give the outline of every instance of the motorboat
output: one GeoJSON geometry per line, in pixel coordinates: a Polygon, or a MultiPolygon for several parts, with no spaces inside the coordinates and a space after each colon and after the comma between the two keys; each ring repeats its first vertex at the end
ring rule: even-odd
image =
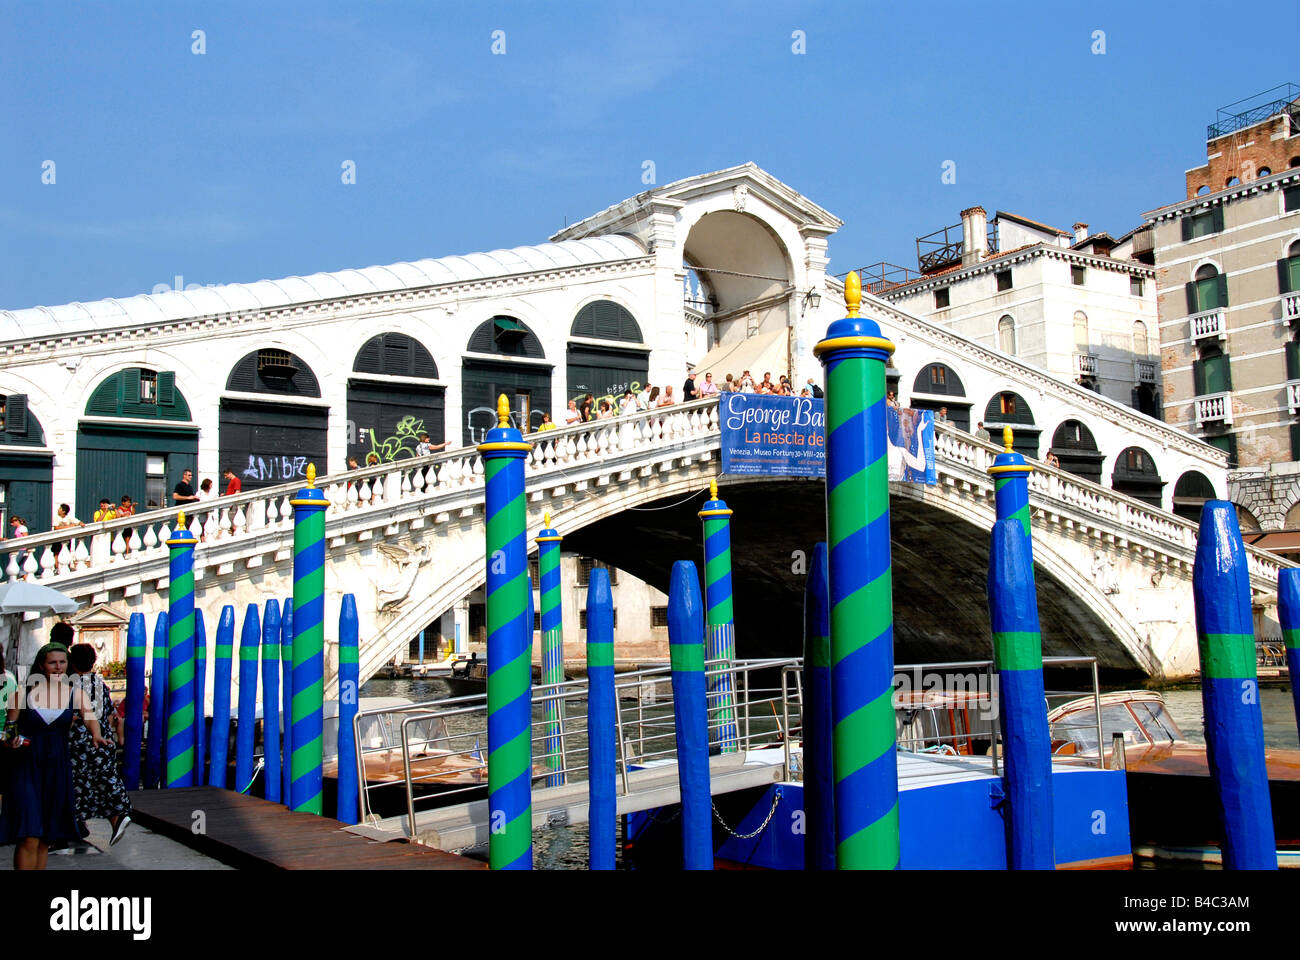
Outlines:
{"type": "MultiPolygon", "coordinates": [[[[1189,742],[1171,716],[1159,691],[1129,690],[1100,695],[1100,725],[1095,698],[1090,696],[1065,703],[1048,712],[1054,760],[1065,761],[1075,758],[1096,764],[1099,753],[1099,739],[1113,766],[1122,764],[1127,772],[1131,834],[1136,854],[1154,859],[1204,864],[1221,862],[1218,801],[1210,771],[1206,745],[1189,742]]],[[[1280,867],[1300,867],[1300,751],[1266,747],[1265,754],[1280,867]]]]}

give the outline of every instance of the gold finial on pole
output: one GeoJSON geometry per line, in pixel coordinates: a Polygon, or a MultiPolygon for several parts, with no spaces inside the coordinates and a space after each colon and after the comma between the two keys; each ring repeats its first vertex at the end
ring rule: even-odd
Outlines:
{"type": "Polygon", "coordinates": [[[312,490],[315,486],[316,470],[314,463],[308,463],[306,470],[307,487],[312,490]]]}
{"type": "Polygon", "coordinates": [[[186,529],[185,514],[183,510],[178,512],[178,519],[177,521],[178,529],[186,529]]]}
{"type": "Polygon", "coordinates": [[[551,517],[549,511],[545,511],[544,514],[544,526],[549,529],[551,525],[551,517]]]}
{"type": "Polygon", "coordinates": [[[710,498],[716,501],[718,498],[718,491],[716,478],[710,480],[710,498]]]}
{"type": "Polygon", "coordinates": [[[498,405],[498,416],[499,418],[498,427],[503,428],[509,426],[510,408],[508,399],[505,393],[499,394],[498,405]]]}
{"type": "Polygon", "coordinates": [[[854,318],[858,317],[862,298],[862,287],[859,275],[856,271],[852,271],[846,276],[845,287],[845,299],[848,316],[854,318]]]}
{"type": "Polygon", "coordinates": [[[1013,453],[1013,432],[1011,427],[1004,427],[1003,433],[1004,453],[1013,453]]]}

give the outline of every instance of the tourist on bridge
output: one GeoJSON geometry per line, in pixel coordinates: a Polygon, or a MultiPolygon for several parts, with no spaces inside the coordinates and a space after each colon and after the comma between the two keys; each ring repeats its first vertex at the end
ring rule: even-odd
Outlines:
{"type": "Polygon", "coordinates": [[[566,426],[570,426],[582,421],[582,417],[581,412],[577,409],[577,404],[575,400],[569,400],[565,416],[566,422],[566,426]]]}
{"type": "Polygon", "coordinates": [[[717,396],[719,392],[717,385],[713,381],[713,377],[712,373],[706,373],[704,383],[698,390],[699,397],[704,397],[717,396]]]}
{"type": "Polygon", "coordinates": [[[596,419],[601,420],[612,419],[615,414],[608,400],[601,400],[596,419]]]}
{"type": "MultiPolygon", "coordinates": [[[[431,442],[430,435],[423,431],[419,433],[419,442],[416,448],[416,456],[426,456],[448,447],[450,441],[446,441],[436,444],[431,442]]],[[[549,414],[544,416],[544,422],[549,418],[549,414]]]]}
{"type": "MultiPolygon", "coordinates": [[[[51,642],[40,648],[33,661],[23,703],[8,708],[6,728],[10,772],[0,813],[0,844],[15,844],[14,865],[16,870],[45,869],[50,843],[79,841],[69,754],[69,732],[75,716],[79,713],[96,746],[110,745],[102,736],[93,706],[81,691],[73,687],[66,674],[68,651],[65,643],[51,642]]],[[[60,622],[51,632],[52,637],[70,636],[73,628],[60,622]]]]}
{"type": "Polygon", "coordinates": [[[989,431],[985,427],[983,421],[977,423],[977,429],[975,433],[976,438],[989,442],[992,440],[989,431]]]}
{"type": "Polygon", "coordinates": [[[223,478],[226,482],[226,487],[224,493],[225,496],[230,496],[242,492],[242,484],[240,478],[235,474],[233,470],[227,468],[222,474],[223,478]]]}
{"type": "Polygon", "coordinates": [[[542,422],[537,431],[539,432],[557,429],[557,425],[553,422],[549,413],[543,413],[542,422]]]}
{"type": "Polygon", "coordinates": [[[814,378],[810,377],[807,381],[807,389],[814,398],[824,398],[824,393],[820,386],[816,382],[814,378]]]}
{"type": "Polygon", "coordinates": [[[664,407],[672,405],[676,402],[673,396],[672,386],[669,385],[664,388],[664,392],[657,404],[658,407],[664,407]]]}
{"type": "Polygon", "coordinates": [[[93,522],[108,522],[116,518],[116,512],[109,498],[105,497],[100,499],[100,508],[93,513],[93,522]]]}
{"type": "Polygon", "coordinates": [[[193,470],[185,469],[182,474],[181,480],[176,484],[173,490],[173,504],[182,505],[197,502],[199,498],[192,485],[193,481],[193,470]]]}
{"type": "MultiPolygon", "coordinates": [[[[116,517],[120,518],[133,516],[136,512],[134,503],[132,499],[129,495],[124,494],[121,498],[120,503],[116,510],[116,517]]],[[[120,532],[125,542],[125,553],[130,554],[130,540],[133,532],[133,528],[126,528],[120,532]]]]}
{"type": "Polygon", "coordinates": [[[747,393],[755,393],[755,385],[749,370],[744,370],[740,383],[740,392],[747,393]]]}
{"type": "Polygon", "coordinates": [[[655,408],[659,406],[660,389],[657,385],[651,388],[648,398],[648,408],[655,408]]]}
{"type": "Polygon", "coordinates": [[[86,643],[76,643],[69,648],[68,657],[72,686],[93,706],[103,743],[96,743],[85,723],[74,719],[71,729],[69,747],[75,808],[78,820],[107,819],[112,827],[111,846],[121,838],[130,822],[131,805],[125,786],[118,773],[116,762],[116,742],[121,739],[122,718],[118,714],[107,685],[94,668],[97,657],[94,647],[86,643]]]}
{"type": "Polygon", "coordinates": [[[1045,462],[1047,466],[1058,469],[1060,468],[1060,462],[1058,457],[1049,449],[1046,455],[1045,462]]]}
{"type": "Polygon", "coordinates": [[[935,420],[939,423],[949,423],[951,422],[949,418],[946,406],[941,406],[936,414],[935,420]]]}
{"type": "Polygon", "coordinates": [[[594,410],[595,402],[592,393],[588,393],[582,398],[581,412],[582,422],[590,422],[594,417],[594,410]]]}
{"type": "Polygon", "coordinates": [[[637,412],[637,407],[636,398],[630,389],[624,392],[623,398],[620,404],[619,415],[627,415],[637,412]]]}
{"type": "Polygon", "coordinates": [[[682,398],[682,402],[689,402],[697,398],[698,394],[696,389],[695,376],[694,371],[688,368],[688,372],[687,377],[683,385],[682,398]]]}
{"type": "Polygon", "coordinates": [[[647,381],[636,394],[637,410],[644,411],[650,409],[650,394],[651,384],[647,381]]]}

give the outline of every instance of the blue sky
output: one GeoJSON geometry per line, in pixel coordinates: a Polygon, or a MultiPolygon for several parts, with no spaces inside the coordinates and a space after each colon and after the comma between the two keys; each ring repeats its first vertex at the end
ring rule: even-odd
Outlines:
{"type": "Polygon", "coordinates": [[[956,221],[963,206],[1011,210],[1067,229],[1077,219],[1117,235],[1138,224],[1141,212],[1183,197],[1183,171],[1204,161],[1204,130],[1219,106],[1294,77],[1294,4],[1253,2],[1245,19],[1226,21],[1223,3],[911,3],[601,2],[141,3],[119,3],[0,2],[0,308],[148,293],[157,284],[249,281],[540,242],[566,224],[643,190],[643,161],[654,161],[657,184],[752,160],[846,221],[830,244],[833,274],[883,258],[914,267],[914,237],[956,221]],[[491,53],[494,30],[505,31],[505,55],[491,53]],[[343,162],[355,163],[356,184],[341,183],[343,162]],[[945,160],[956,164],[956,184],[941,182],[945,160]],[[805,31],[806,54],[792,53],[795,30],[805,31]],[[204,30],[205,53],[192,53],[194,30],[204,30]],[[42,184],[43,163],[53,160],[55,183],[42,184]],[[1094,53],[1094,31],[1104,31],[1105,53],[1094,53]]]}

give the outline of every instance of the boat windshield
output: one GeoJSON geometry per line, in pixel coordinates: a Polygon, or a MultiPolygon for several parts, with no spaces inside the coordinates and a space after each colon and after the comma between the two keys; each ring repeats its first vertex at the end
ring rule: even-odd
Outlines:
{"type": "Polygon", "coordinates": [[[1149,737],[1154,744],[1181,741],[1185,739],[1176,723],[1168,712],[1165,704],[1161,701],[1146,700],[1144,701],[1133,701],[1130,705],[1146,730],[1149,737]]]}
{"type": "MultiPolygon", "coordinates": [[[[360,719],[359,746],[364,751],[400,749],[402,714],[377,714],[364,716],[360,719]]],[[[407,737],[413,753],[450,749],[445,721],[441,718],[426,718],[418,720],[413,720],[407,724],[407,737]]],[[[325,721],[323,731],[323,752],[325,757],[338,757],[338,717],[327,717],[325,721]]]]}
{"type": "MultiPolygon", "coordinates": [[[[1077,754],[1097,754],[1097,727],[1094,710],[1089,706],[1069,713],[1051,724],[1051,737],[1053,741],[1064,741],[1075,744],[1077,754]]],[[[1146,744],[1148,739],[1141,726],[1125,704],[1110,704],[1102,706],[1102,724],[1104,741],[1109,744],[1116,733],[1121,734],[1126,745],[1146,744]]]]}

